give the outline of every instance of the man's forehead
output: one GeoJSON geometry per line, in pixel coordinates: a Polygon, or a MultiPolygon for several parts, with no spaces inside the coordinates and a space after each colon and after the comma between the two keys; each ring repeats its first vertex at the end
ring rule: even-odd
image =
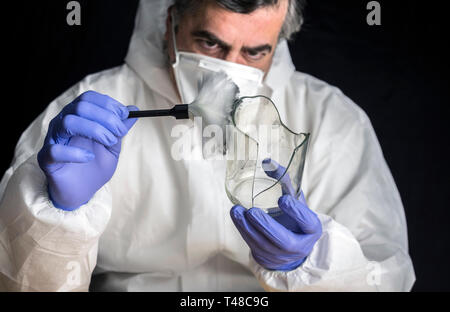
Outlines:
{"type": "Polygon", "coordinates": [[[238,41],[245,41],[246,45],[255,46],[268,43],[268,41],[272,41],[277,38],[283,24],[287,9],[288,0],[282,0],[278,5],[261,7],[248,14],[236,13],[222,7],[213,1],[205,1],[203,5],[198,7],[193,14],[186,14],[184,17],[192,30],[198,31],[203,30],[213,33],[223,41],[231,43],[238,41]]]}

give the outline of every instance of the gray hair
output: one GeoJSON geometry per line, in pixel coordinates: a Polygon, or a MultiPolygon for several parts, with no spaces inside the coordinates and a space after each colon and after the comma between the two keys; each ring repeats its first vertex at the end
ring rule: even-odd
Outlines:
{"type": "MultiPolygon", "coordinates": [[[[250,13],[259,8],[278,5],[281,0],[201,0],[203,1],[195,0],[175,0],[176,16],[178,20],[185,12],[191,12],[196,9],[199,5],[204,3],[204,1],[214,1],[220,6],[233,12],[246,14],[250,13]]],[[[305,0],[288,0],[289,4],[284,23],[280,32],[279,38],[282,39],[292,40],[295,34],[300,31],[303,21],[303,17],[302,12],[305,4],[305,0]]]]}

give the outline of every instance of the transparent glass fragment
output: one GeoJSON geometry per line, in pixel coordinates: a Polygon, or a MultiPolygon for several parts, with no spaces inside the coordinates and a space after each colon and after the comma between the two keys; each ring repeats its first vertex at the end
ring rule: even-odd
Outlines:
{"type": "Polygon", "coordinates": [[[233,126],[229,130],[227,134],[227,171],[225,185],[227,195],[233,203],[247,208],[258,207],[273,215],[279,213],[278,200],[283,194],[280,180],[288,173],[294,194],[290,194],[299,197],[301,190],[301,182],[310,133],[294,133],[282,123],[277,109],[271,99],[264,96],[255,96],[253,97],[242,97],[235,101],[232,117],[233,126]],[[262,163],[264,159],[273,159],[284,168],[282,175],[277,179],[269,177],[264,170],[262,163]]]}

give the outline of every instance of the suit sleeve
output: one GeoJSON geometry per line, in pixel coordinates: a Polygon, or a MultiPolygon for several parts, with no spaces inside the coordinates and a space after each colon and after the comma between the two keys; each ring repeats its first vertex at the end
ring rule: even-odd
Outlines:
{"type": "Polygon", "coordinates": [[[88,291],[92,272],[96,264],[98,243],[99,236],[105,228],[111,213],[111,196],[106,185],[98,191],[90,201],[75,211],[64,211],[54,207],[47,194],[47,180],[37,162],[37,153],[42,146],[49,122],[61,109],[81,92],[79,84],[69,90],[49,105],[45,111],[34,121],[22,135],[16,147],[14,158],[10,167],[3,176],[0,186],[0,291],[88,291]]]}

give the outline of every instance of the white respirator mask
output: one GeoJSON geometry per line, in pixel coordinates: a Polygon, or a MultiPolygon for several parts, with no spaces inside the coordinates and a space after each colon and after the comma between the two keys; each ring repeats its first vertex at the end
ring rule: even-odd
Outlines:
{"type": "Polygon", "coordinates": [[[239,88],[239,96],[250,96],[257,95],[259,89],[262,85],[262,81],[264,76],[264,72],[256,68],[227,61],[195,53],[178,51],[176,43],[174,14],[172,12],[172,37],[175,55],[175,61],[172,65],[176,82],[181,99],[183,104],[189,104],[195,100],[199,91],[199,82],[201,82],[204,73],[219,72],[223,70],[239,88]]]}

